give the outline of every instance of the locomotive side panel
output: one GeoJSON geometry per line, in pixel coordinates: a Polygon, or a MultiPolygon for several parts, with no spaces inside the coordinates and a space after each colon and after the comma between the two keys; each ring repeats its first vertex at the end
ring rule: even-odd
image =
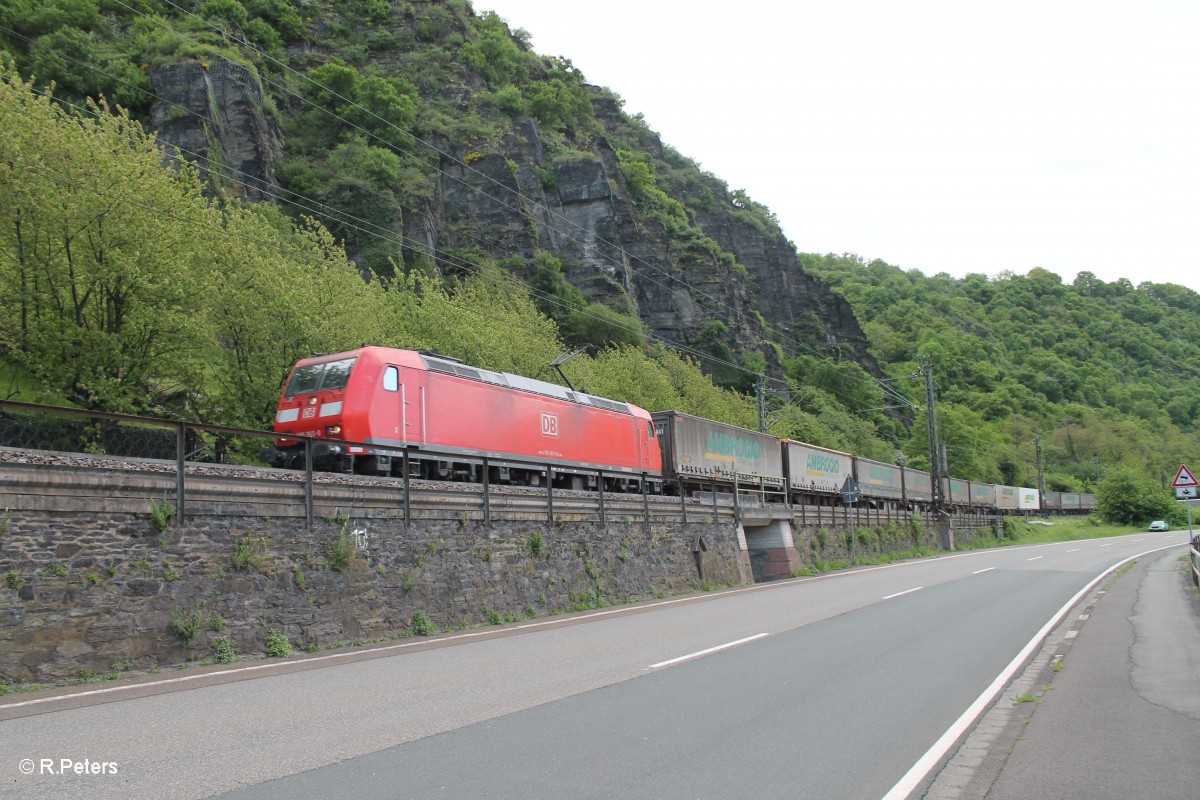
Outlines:
{"type": "Polygon", "coordinates": [[[622,414],[565,400],[528,393],[429,371],[425,377],[425,436],[427,445],[469,455],[508,456],[551,461],[573,466],[659,473],[662,465],[649,441],[652,428],[648,415],[622,414]]]}

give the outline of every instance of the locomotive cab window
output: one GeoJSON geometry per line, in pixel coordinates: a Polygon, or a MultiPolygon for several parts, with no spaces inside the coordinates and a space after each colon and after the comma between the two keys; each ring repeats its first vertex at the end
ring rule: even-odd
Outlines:
{"type": "Polygon", "coordinates": [[[383,387],[385,391],[394,392],[398,391],[399,386],[398,373],[398,368],[394,366],[390,366],[386,368],[383,380],[383,387]]]}
{"type": "Polygon", "coordinates": [[[647,425],[648,433],[648,437],[653,440],[656,436],[656,425],[652,422],[648,422],[647,425]]]}
{"type": "Polygon", "coordinates": [[[296,369],[287,387],[286,396],[291,397],[296,395],[319,390],[330,390],[346,388],[356,358],[348,358],[335,361],[307,365],[296,369]]]}

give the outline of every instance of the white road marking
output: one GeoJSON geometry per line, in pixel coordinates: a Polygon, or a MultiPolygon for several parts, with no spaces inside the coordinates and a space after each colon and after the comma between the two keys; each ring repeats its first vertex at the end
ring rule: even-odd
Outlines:
{"type": "Polygon", "coordinates": [[[701,657],[716,652],[735,647],[748,642],[768,636],[769,634],[765,632],[738,640],[719,645],[689,654],[665,661],[653,664],[646,668],[648,670],[676,664],[685,661],[701,657]]]}
{"type": "Polygon", "coordinates": [[[1032,561],[1041,559],[1044,556],[1034,556],[1036,557],[1028,558],[1027,561],[1032,561]]]}
{"type": "Polygon", "coordinates": [[[1064,639],[1068,640],[1076,638],[1078,634],[1078,630],[1073,630],[1065,632],[1064,639]]]}
{"type": "Polygon", "coordinates": [[[1067,551],[1068,553],[1077,552],[1082,548],[1075,548],[1067,551]]]}
{"type": "Polygon", "coordinates": [[[995,569],[995,567],[987,568],[975,571],[972,574],[976,575],[991,571],[995,569]]]}
{"type": "Polygon", "coordinates": [[[917,587],[886,596],[881,599],[887,600],[891,599],[914,592],[922,589],[925,587],[917,587]]]}
{"type": "Polygon", "coordinates": [[[1161,547],[1140,553],[1118,562],[1103,572],[1082,588],[1055,613],[983,692],[893,787],[881,800],[905,800],[939,764],[950,749],[974,723],[983,710],[989,706],[1015,673],[1067,613],[1103,579],[1125,565],[1141,557],[1169,548],[1161,547]]]}
{"type": "Polygon", "coordinates": [[[1111,543],[1107,543],[1109,544],[1100,544],[1099,546],[1103,548],[1104,547],[1112,546],[1111,545],[1111,543]]]}

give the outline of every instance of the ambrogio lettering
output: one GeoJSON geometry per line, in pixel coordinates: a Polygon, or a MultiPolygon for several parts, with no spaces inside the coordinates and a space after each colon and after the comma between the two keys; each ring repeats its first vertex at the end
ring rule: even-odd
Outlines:
{"type": "Polygon", "coordinates": [[[734,435],[718,433],[710,430],[707,441],[707,449],[709,453],[755,460],[760,459],[762,447],[760,442],[752,440],[743,439],[734,435]]]}

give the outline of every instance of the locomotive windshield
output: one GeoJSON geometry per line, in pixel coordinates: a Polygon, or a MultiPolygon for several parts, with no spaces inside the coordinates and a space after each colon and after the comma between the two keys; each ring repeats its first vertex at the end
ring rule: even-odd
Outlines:
{"type": "Polygon", "coordinates": [[[321,390],[331,390],[344,388],[348,382],[350,374],[356,360],[354,357],[328,362],[306,365],[296,369],[287,387],[286,396],[291,397],[299,394],[321,390]]]}

